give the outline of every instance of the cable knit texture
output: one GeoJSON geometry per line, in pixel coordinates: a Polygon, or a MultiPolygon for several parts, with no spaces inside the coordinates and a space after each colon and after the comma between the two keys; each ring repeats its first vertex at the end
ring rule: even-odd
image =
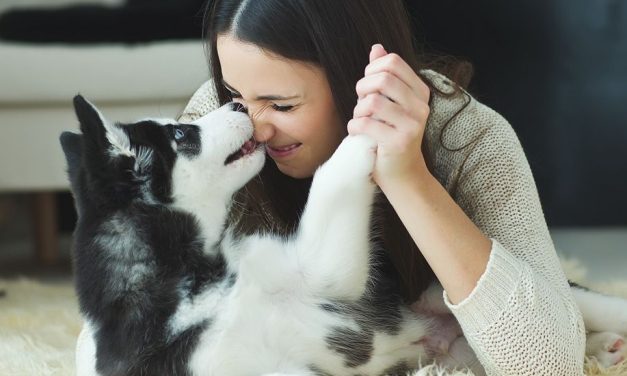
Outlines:
{"type": "MultiPolygon", "coordinates": [[[[433,174],[469,217],[492,241],[492,249],[487,268],[471,294],[459,304],[452,305],[444,292],[444,300],[460,323],[469,343],[477,354],[488,375],[583,375],[585,332],[581,315],[574,301],[559,262],[546,224],[531,170],[515,132],[505,119],[467,94],[448,97],[433,93],[431,112],[424,135],[425,151],[432,162],[433,174]],[[469,101],[467,107],[445,125],[463,105],[469,101]]],[[[218,107],[218,101],[209,80],[198,89],[179,118],[182,122],[191,121],[218,107]]],[[[420,72],[444,93],[453,93],[452,83],[445,77],[433,71],[427,70],[420,72]]]]}

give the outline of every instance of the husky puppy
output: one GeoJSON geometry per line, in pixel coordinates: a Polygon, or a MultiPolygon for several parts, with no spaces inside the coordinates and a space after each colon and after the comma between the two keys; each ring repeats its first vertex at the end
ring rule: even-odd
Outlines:
{"type": "MultiPolygon", "coordinates": [[[[188,125],[171,120],[148,119],[128,124],[110,123],[80,95],[73,99],[82,134],[64,133],[61,138],[79,219],[74,238],[75,284],[85,322],[84,340],[77,355],[78,375],[364,375],[400,375],[446,350],[458,349],[460,331],[442,300],[442,288],[435,283],[412,308],[429,314],[415,314],[403,305],[393,281],[381,269],[383,253],[369,242],[370,216],[374,187],[369,176],[374,164],[374,143],[366,137],[347,137],[330,160],[316,172],[301,223],[294,236],[288,239],[264,235],[236,237],[226,222],[232,195],[261,170],[266,155],[253,140],[251,122],[238,104],[228,104],[188,125]]],[[[622,361],[627,351],[622,334],[627,333],[626,300],[602,295],[573,284],[573,291],[589,333],[586,353],[608,366],[622,361]]],[[[437,357],[451,366],[464,366],[477,361],[466,344],[458,353],[467,363],[450,363],[451,358],[437,357]]]]}
{"type": "Polygon", "coordinates": [[[89,333],[88,346],[95,360],[80,374],[101,375],[215,375],[224,376],[274,374],[323,375],[398,375],[417,366],[420,359],[428,361],[433,342],[436,347],[453,340],[459,332],[405,307],[392,282],[378,267],[377,256],[383,254],[369,241],[370,214],[375,188],[370,178],[375,156],[375,145],[367,136],[347,137],[335,153],[315,174],[306,207],[296,233],[290,239],[263,235],[236,237],[226,224],[233,194],[261,170],[266,155],[254,141],[252,123],[238,104],[228,104],[188,125],[171,120],[144,120],[129,124],[110,123],[80,95],[73,102],[82,134],[64,133],[61,137],[79,218],[74,236],[75,282],[81,310],[89,333]]]}

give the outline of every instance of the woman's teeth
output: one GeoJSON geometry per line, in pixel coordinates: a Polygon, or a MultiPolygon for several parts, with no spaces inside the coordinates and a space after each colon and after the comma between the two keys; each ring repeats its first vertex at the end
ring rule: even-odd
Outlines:
{"type": "Polygon", "coordinates": [[[290,156],[298,151],[299,147],[303,145],[300,142],[295,144],[278,147],[274,147],[267,145],[266,146],[267,151],[271,158],[282,158],[290,156]]]}
{"type": "Polygon", "coordinates": [[[282,147],[276,148],[278,147],[270,147],[274,150],[282,152],[288,151],[293,149],[299,146],[301,144],[293,144],[288,146],[282,147]]]}

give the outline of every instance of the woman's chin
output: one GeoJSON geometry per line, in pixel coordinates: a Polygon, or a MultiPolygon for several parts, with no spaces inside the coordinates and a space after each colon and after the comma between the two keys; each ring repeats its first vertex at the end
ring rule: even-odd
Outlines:
{"type": "Polygon", "coordinates": [[[275,163],[280,172],[286,175],[295,179],[304,179],[313,176],[315,169],[297,168],[287,164],[280,163],[275,160],[275,163]]]}

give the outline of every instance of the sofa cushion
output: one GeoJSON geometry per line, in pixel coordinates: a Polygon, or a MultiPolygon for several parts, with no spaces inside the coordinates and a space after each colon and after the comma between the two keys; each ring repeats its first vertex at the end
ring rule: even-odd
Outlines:
{"type": "Polygon", "coordinates": [[[112,44],[90,46],[52,45],[37,45],[6,43],[0,43],[0,100],[0,104],[66,102],[79,92],[92,100],[102,102],[149,101],[188,97],[208,78],[209,72],[201,40],[174,42],[170,41],[136,45],[112,44]]]}

